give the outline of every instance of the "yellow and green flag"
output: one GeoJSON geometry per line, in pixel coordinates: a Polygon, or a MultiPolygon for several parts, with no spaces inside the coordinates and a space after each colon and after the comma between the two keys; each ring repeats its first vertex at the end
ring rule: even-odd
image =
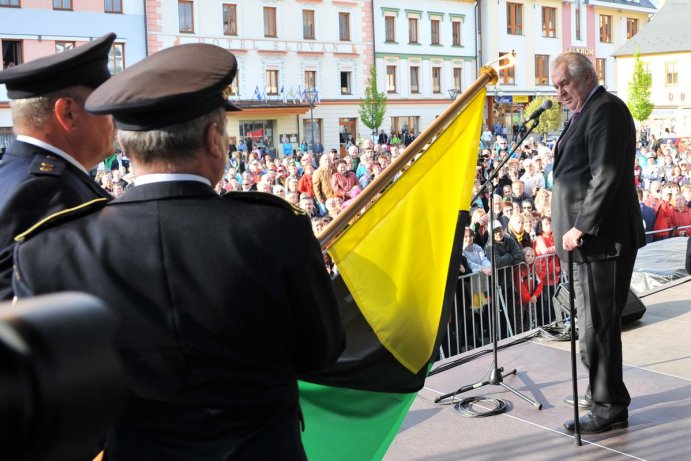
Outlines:
{"type": "Polygon", "coordinates": [[[368,210],[335,241],[329,250],[341,274],[333,282],[346,325],[347,347],[335,366],[318,374],[302,377],[300,384],[300,400],[306,423],[303,439],[309,460],[358,460],[381,459],[387,450],[425,378],[431,361],[439,347],[453,300],[460,262],[462,231],[458,223],[466,222],[475,174],[485,95],[484,88],[432,144],[368,210]]]}

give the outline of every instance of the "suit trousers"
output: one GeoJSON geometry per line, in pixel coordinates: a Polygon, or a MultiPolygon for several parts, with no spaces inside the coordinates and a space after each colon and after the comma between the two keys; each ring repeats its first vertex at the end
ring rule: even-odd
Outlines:
{"type": "Polygon", "coordinates": [[[574,286],[579,332],[579,344],[582,363],[589,371],[589,384],[587,392],[593,399],[592,414],[605,418],[628,418],[628,409],[631,399],[623,380],[623,365],[621,337],[621,316],[628,297],[631,278],[637,250],[627,253],[623,253],[616,258],[575,264],[574,271],[574,286]]]}

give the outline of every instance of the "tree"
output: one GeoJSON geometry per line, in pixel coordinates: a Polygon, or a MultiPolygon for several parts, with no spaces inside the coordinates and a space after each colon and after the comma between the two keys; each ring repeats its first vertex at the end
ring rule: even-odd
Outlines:
{"type": "Polygon", "coordinates": [[[640,122],[647,120],[651,114],[654,107],[650,100],[652,81],[652,75],[646,72],[640,59],[639,53],[637,50],[634,54],[634,66],[632,79],[629,83],[629,93],[627,101],[627,105],[634,119],[640,122]]]}
{"type": "Polygon", "coordinates": [[[545,135],[549,133],[554,132],[560,129],[562,125],[562,115],[560,106],[555,97],[536,97],[524,108],[524,118],[526,119],[541,106],[546,99],[550,99],[552,102],[552,108],[543,112],[539,118],[539,123],[535,130],[538,133],[545,135]]]}
{"type": "Polygon", "coordinates": [[[359,112],[360,118],[363,124],[372,130],[373,134],[376,134],[384,119],[387,108],[387,98],[384,93],[378,91],[377,82],[377,74],[376,69],[373,65],[370,69],[370,74],[368,84],[365,90],[365,95],[364,99],[360,99],[359,112]]]}

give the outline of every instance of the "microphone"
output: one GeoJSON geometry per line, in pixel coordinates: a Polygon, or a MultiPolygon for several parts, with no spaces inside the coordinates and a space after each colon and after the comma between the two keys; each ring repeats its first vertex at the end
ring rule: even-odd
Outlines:
{"type": "Polygon", "coordinates": [[[530,121],[538,119],[541,115],[541,114],[547,110],[551,109],[553,104],[551,100],[550,99],[546,99],[539,108],[532,113],[525,121],[524,124],[526,124],[530,121]]]}

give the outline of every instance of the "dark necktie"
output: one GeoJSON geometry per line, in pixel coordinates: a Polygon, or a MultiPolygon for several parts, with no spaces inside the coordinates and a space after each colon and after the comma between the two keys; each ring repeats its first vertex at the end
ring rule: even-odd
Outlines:
{"type": "MultiPolygon", "coordinates": [[[[580,114],[580,112],[574,112],[571,117],[568,124],[564,131],[565,134],[571,126],[576,122],[580,114]]],[[[563,146],[563,135],[562,137],[558,143],[558,150],[561,151],[563,146]]]]}

